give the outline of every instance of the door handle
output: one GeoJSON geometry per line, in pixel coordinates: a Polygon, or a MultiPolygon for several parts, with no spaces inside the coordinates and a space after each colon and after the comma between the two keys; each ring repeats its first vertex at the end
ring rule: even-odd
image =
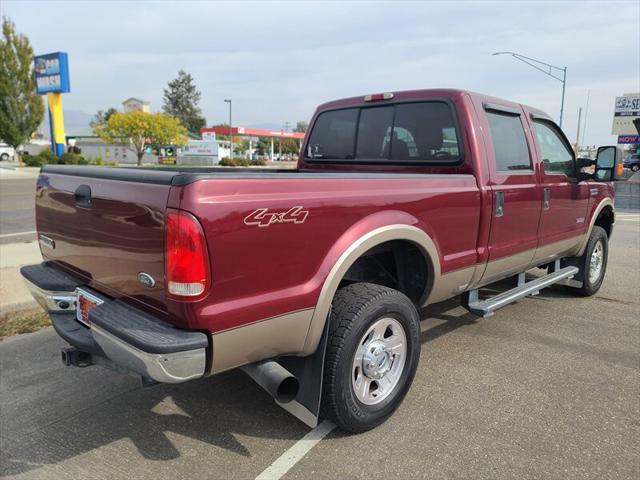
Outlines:
{"type": "Polygon", "coordinates": [[[498,191],[500,192],[495,192],[495,216],[498,217],[502,217],[504,214],[504,192],[498,191]]]}
{"type": "Polygon", "coordinates": [[[550,207],[550,188],[544,188],[543,193],[543,209],[547,211],[550,207]]]}

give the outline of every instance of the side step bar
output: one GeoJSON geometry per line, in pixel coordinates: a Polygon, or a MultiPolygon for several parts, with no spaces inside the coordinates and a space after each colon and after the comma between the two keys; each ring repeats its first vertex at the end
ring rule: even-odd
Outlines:
{"type": "Polygon", "coordinates": [[[499,294],[484,300],[479,300],[479,290],[475,289],[467,292],[463,295],[463,306],[468,309],[471,313],[484,317],[492,315],[498,309],[527,296],[532,295],[537,295],[541,289],[564,280],[569,279],[576,275],[580,269],[574,266],[568,266],[561,269],[559,260],[556,260],[552,272],[528,282],[525,282],[525,276],[524,272],[518,275],[518,286],[499,294]]]}

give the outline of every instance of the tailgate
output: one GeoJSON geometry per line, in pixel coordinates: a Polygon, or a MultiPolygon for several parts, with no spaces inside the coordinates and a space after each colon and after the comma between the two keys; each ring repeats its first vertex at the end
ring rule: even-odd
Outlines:
{"type": "Polygon", "coordinates": [[[52,260],[79,276],[96,290],[115,298],[127,297],[137,303],[142,304],[162,312],[166,312],[164,284],[164,216],[171,186],[168,182],[154,183],[86,177],[62,174],[50,174],[45,171],[39,176],[36,197],[36,221],[42,254],[45,260],[52,260]]]}

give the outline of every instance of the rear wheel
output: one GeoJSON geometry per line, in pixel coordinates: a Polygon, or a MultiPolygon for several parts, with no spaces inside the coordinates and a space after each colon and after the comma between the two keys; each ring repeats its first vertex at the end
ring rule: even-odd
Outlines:
{"type": "Polygon", "coordinates": [[[9,159],[9,155],[6,153],[2,153],[4,154],[0,155],[0,160],[5,161],[7,161],[9,159]]]}
{"type": "Polygon", "coordinates": [[[634,172],[638,172],[636,171],[640,170],[640,165],[636,164],[635,164],[633,166],[632,164],[631,170],[634,172]]]}
{"type": "Polygon", "coordinates": [[[603,282],[606,271],[608,256],[608,237],[606,232],[602,227],[594,226],[591,233],[587,246],[583,255],[575,259],[571,259],[568,263],[577,266],[580,270],[575,279],[582,281],[582,287],[578,288],[574,287],[567,287],[570,292],[579,296],[590,296],[595,294],[600,288],[603,282]]]}
{"type": "Polygon", "coordinates": [[[322,405],[324,414],[345,431],[361,432],[371,429],[385,421],[399,406],[411,385],[419,359],[420,347],[420,331],[418,314],[412,302],[401,292],[374,284],[358,283],[345,287],[337,292],[332,305],[328,345],[326,354],[322,405]]]}

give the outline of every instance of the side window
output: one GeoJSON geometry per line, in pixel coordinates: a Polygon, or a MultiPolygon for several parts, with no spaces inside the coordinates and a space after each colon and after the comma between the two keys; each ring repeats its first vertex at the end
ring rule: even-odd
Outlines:
{"type": "Polygon", "coordinates": [[[358,114],[358,109],[346,109],[342,110],[329,111],[321,114],[316,121],[308,143],[307,154],[307,158],[322,159],[354,159],[354,153],[355,139],[358,114]]]}
{"type": "Polygon", "coordinates": [[[550,173],[554,172],[566,174],[570,178],[575,178],[575,166],[573,153],[557,131],[548,122],[540,121],[534,121],[535,130],[540,149],[545,172],[550,173]]]}
{"type": "Polygon", "coordinates": [[[519,115],[505,114],[492,111],[487,111],[495,157],[497,171],[513,171],[532,170],[530,155],[523,127],[519,115]]]}

